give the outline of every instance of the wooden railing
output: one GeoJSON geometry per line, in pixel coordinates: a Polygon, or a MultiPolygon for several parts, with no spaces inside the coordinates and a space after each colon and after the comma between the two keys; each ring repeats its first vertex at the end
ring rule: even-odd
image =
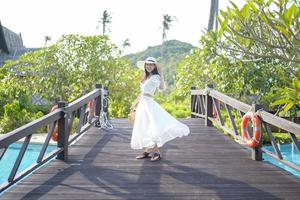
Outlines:
{"type": "Polygon", "coordinates": [[[59,159],[64,160],[68,160],[68,146],[71,144],[98,120],[100,115],[101,109],[107,109],[100,105],[102,104],[104,95],[107,95],[107,90],[102,88],[101,85],[96,85],[94,90],[69,104],[65,102],[58,102],[58,109],[36,120],[10,132],[0,137],[0,160],[2,159],[10,145],[21,139],[25,139],[23,143],[16,160],[6,182],[0,186],[0,193],[48,161],[56,156],[59,159]],[[28,168],[21,172],[17,173],[31,139],[33,135],[37,133],[39,129],[45,128],[46,126],[48,130],[47,136],[40,151],[39,155],[35,163],[28,168]],[[46,156],[45,153],[49,144],[52,134],[56,129],[58,133],[57,148],[46,156]],[[73,123],[75,118],[78,118],[78,122],[75,133],[71,134],[73,123]]]}
{"type": "MultiPolygon", "coordinates": [[[[191,89],[191,113],[192,117],[197,117],[204,118],[206,126],[211,126],[216,125],[232,136],[238,142],[243,145],[243,140],[241,135],[240,126],[241,120],[244,114],[250,111],[257,113],[262,122],[262,133],[268,136],[275,153],[269,151],[262,147],[262,137],[260,143],[256,148],[251,148],[252,152],[252,159],[259,161],[263,160],[261,155],[264,153],[295,170],[300,171],[300,167],[284,159],[274,137],[271,127],[277,127],[289,134],[293,143],[298,151],[300,153],[300,144],[295,135],[300,135],[300,125],[274,115],[262,109],[262,106],[255,104],[249,105],[217,91],[213,89],[211,85],[208,85],[204,90],[196,90],[193,86],[191,89]],[[229,121],[229,126],[224,123],[224,113],[227,114],[229,121]]],[[[252,136],[252,129],[248,127],[248,130],[252,136]]]]}

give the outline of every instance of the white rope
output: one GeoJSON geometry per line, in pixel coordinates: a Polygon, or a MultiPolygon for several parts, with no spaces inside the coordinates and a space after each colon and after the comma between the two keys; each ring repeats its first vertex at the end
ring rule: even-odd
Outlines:
{"type": "Polygon", "coordinates": [[[114,129],[113,125],[110,122],[107,116],[107,112],[101,112],[99,118],[100,119],[96,122],[96,126],[102,129],[109,130],[110,130],[114,129]]]}
{"type": "Polygon", "coordinates": [[[107,112],[102,111],[105,110],[102,108],[107,107],[108,107],[108,102],[109,104],[110,98],[107,96],[103,98],[103,103],[101,105],[101,110],[100,114],[99,119],[96,123],[96,127],[98,127],[102,129],[109,130],[113,130],[114,128],[112,124],[110,122],[107,115],[107,112]]]}

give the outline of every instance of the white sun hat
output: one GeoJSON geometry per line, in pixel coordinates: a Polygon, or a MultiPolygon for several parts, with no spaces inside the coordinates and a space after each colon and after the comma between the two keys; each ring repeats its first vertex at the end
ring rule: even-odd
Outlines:
{"type": "Polygon", "coordinates": [[[142,61],[137,61],[137,67],[143,69],[144,69],[145,64],[155,64],[158,68],[158,64],[159,65],[154,57],[147,57],[146,60],[142,61]]]}
{"type": "Polygon", "coordinates": [[[153,57],[148,57],[145,61],[146,64],[157,64],[157,62],[155,58],[153,57]]]}

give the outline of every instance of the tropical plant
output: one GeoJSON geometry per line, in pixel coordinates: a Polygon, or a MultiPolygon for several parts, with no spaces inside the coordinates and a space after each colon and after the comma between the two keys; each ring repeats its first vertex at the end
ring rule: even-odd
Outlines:
{"type": "Polygon", "coordinates": [[[221,11],[222,18],[218,18],[221,25],[219,36],[225,38],[226,42],[220,43],[220,54],[232,57],[234,59],[244,62],[249,62],[258,67],[260,71],[269,72],[271,82],[277,86],[272,92],[278,97],[272,99],[278,99],[270,106],[275,106],[282,105],[285,113],[292,110],[299,110],[299,71],[296,70],[300,63],[300,5],[299,1],[291,0],[272,1],[274,0],[264,1],[250,0],[240,9],[231,1],[233,8],[228,8],[226,12],[221,11]]]}
{"type": "Polygon", "coordinates": [[[163,21],[162,23],[163,27],[162,40],[164,43],[167,39],[167,32],[170,28],[172,22],[178,19],[174,16],[171,16],[167,14],[164,14],[163,17],[163,21]]]}
{"type": "Polygon", "coordinates": [[[128,38],[123,42],[122,46],[123,48],[128,47],[132,46],[131,45],[129,39],[128,38]]]}
{"type": "Polygon", "coordinates": [[[219,37],[225,38],[226,42],[220,45],[221,53],[236,60],[250,61],[256,63],[263,60],[283,64],[285,64],[280,66],[285,70],[293,77],[295,76],[295,68],[300,62],[300,25],[299,21],[300,17],[300,5],[299,1],[293,0],[285,0],[275,1],[271,0],[267,1],[250,0],[240,9],[231,1],[232,7],[227,8],[227,11],[221,11],[221,17],[218,18],[221,25],[219,32],[219,37]]]}
{"type": "Polygon", "coordinates": [[[222,17],[218,17],[221,27],[219,31],[210,31],[201,37],[199,48],[181,62],[177,68],[176,85],[176,96],[188,98],[189,94],[189,89],[192,85],[203,89],[207,83],[214,83],[216,88],[222,92],[234,94],[242,99],[250,99],[248,95],[255,95],[252,100],[262,104],[269,109],[273,101],[282,97],[279,91],[284,88],[292,88],[295,79],[297,75],[296,70],[299,63],[300,38],[299,15],[300,10],[299,2],[283,0],[281,1],[271,1],[249,0],[240,10],[234,3],[225,11],[221,11],[222,17]]]}
{"type": "Polygon", "coordinates": [[[112,22],[111,20],[112,18],[110,12],[109,14],[107,10],[104,10],[104,11],[101,18],[98,20],[98,24],[96,28],[97,30],[102,24],[102,35],[105,35],[106,33],[107,28],[109,31],[109,29],[108,25],[112,22]]]}
{"type": "Polygon", "coordinates": [[[24,108],[22,108],[22,106],[17,100],[13,100],[12,102],[5,105],[4,108],[4,113],[2,117],[0,117],[0,132],[1,134],[6,133],[29,122],[42,116],[43,116],[43,112],[32,113],[28,111],[24,108]]]}
{"type": "Polygon", "coordinates": [[[51,36],[47,35],[44,36],[45,41],[45,45],[43,46],[47,46],[48,41],[51,41],[51,36]]]}
{"type": "Polygon", "coordinates": [[[91,36],[65,35],[56,44],[44,49],[21,56],[19,60],[8,62],[4,67],[6,75],[3,81],[3,85],[16,85],[28,94],[39,96],[53,103],[55,99],[59,98],[70,102],[81,96],[87,92],[92,90],[95,83],[99,83],[109,88],[112,101],[110,103],[110,111],[111,117],[125,117],[130,107],[130,102],[134,99],[138,92],[138,88],[139,72],[134,71],[127,60],[121,58],[121,52],[115,45],[111,44],[107,36],[91,36]]]}
{"type": "Polygon", "coordinates": [[[284,112],[286,113],[293,110],[294,108],[294,116],[297,116],[297,111],[299,111],[300,109],[300,64],[298,67],[297,77],[293,80],[293,88],[289,88],[287,87],[279,90],[280,94],[280,98],[273,103],[272,102],[272,106],[279,106],[279,108],[280,110],[282,106],[284,112]]]}

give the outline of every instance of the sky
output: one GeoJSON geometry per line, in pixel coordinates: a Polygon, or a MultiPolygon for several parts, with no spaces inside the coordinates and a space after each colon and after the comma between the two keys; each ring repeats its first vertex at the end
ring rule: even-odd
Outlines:
{"type": "MultiPolygon", "coordinates": [[[[121,46],[128,37],[131,46],[124,49],[124,54],[138,52],[144,50],[148,47],[158,45],[162,43],[162,27],[163,15],[167,14],[171,16],[176,16],[177,21],[172,22],[170,29],[167,33],[167,40],[174,39],[189,43],[198,47],[198,42],[201,36],[207,27],[210,7],[210,0],[111,0],[11,0],[2,0],[0,7],[0,20],[3,26],[17,33],[21,33],[25,47],[31,48],[45,46],[45,35],[50,36],[51,40],[48,44],[54,43],[64,34],[72,34],[91,35],[102,34],[102,27],[96,28],[104,10],[108,11],[112,17],[109,34],[112,42],[121,46]]],[[[219,0],[219,4],[220,9],[225,9],[230,4],[228,0],[219,0]]],[[[232,0],[240,7],[246,0],[232,0]]]]}

